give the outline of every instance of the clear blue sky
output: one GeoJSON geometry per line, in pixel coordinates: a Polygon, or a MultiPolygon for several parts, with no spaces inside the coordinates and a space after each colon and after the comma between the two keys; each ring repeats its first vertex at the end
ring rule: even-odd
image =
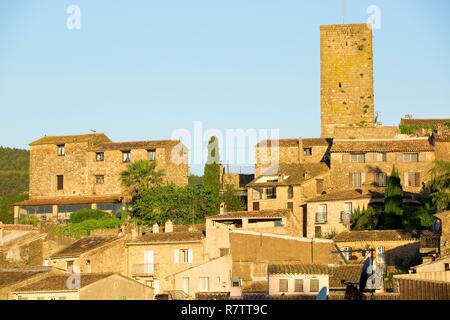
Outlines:
{"type": "MultiPolygon", "coordinates": [[[[74,0],[70,1],[38,0],[9,1],[0,0],[0,145],[26,148],[27,144],[43,135],[86,133],[91,129],[105,132],[115,141],[168,138],[176,128],[192,129],[194,120],[201,120],[205,128],[279,129],[282,137],[314,137],[320,135],[320,100],[319,25],[342,23],[342,0],[305,1],[291,0],[185,0],[112,1],[74,0]],[[66,28],[67,8],[71,3],[81,7],[81,30],[70,31],[66,28]]],[[[374,31],[375,105],[385,124],[396,124],[403,114],[412,114],[416,117],[450,117],[450,1],[388,0],[346,0],[346,23],[366,22],[368,5],[378,5],[381,10],[381,30],[374,31]]]]}

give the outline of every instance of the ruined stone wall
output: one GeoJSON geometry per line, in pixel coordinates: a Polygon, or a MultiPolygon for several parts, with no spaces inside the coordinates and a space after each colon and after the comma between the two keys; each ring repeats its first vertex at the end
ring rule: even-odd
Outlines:
{"type": "Polygon", "coordinates": [[[322,137],[333,137],[335,127],[343,126],[360,127],[374,127],[374,121],[373,63],[372,31],[366,24],[354,24],[350,25],[339,25],[321,26],[320,32],[321,36],[321,110],[322,129],[321,133],[322,137]]]}

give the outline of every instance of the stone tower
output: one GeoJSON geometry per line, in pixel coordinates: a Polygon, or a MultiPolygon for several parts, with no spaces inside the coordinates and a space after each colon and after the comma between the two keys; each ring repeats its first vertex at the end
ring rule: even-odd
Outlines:
{"type": "Polygon", "coordinates": [[[373,78],[373,63],[372,30],[367,24],[349,24],[347,25],[334,25],[320,26],[321,40],[321,135],[325,138],[333,137],[335,127],[374,127],[374,101],[373,78]]]}

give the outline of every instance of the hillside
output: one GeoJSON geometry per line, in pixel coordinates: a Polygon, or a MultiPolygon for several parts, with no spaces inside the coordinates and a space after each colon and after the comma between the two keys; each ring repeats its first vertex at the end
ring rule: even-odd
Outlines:
{"type": "Polygon", "coordinates": [[[29,151],[17,149],[0,147],[0,221],[9,223],[12,222],[13,216],[13,212],[11,206],[11,204],[24,198],[28,190],[28,183],[29,179],[28,175],[29,169],[29,151]]]}

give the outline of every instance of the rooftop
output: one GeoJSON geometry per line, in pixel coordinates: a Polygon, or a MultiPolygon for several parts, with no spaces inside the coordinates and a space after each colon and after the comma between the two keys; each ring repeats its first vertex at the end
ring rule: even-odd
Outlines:
{"type": "Polygon", "coordinates": [[[419,138],[409,139],[372,139],[362,140],[356,139],[354,140],[350,139],[334,140],[333,145],[330,151],[333,153],[342,153],[353,152],[357,153],[366,152],[419,152],[434,151],[434,147],[430,142],[428,138],[419,138]]]}
{"type": "Polygon", "coordinates": [[[433,118],[423,119],[414,119],[402,118],[400,122],[401,127],[402,126],[431,126],[429,127],[436,126],[444,126],[450,124],[450,119],[443,118],[431,119],[433,118]]]}
{"type": "MultiPolygon", "coordinates": [[[[50,276],[38,281],[25,286],[19,288],[14,291],[16,292],[38,292],[59,291],[63,291],[72,290],[67,286],[68,274],[58,275],[50,276]]],[[[91,274],[81,274],[80,279],[80,288],[85,287],[91,284],[109,277],[115,273],[93,273],[91,274]]]]}
{"type": "Polygon", "coordinates": [[[0,269],[0,288],[6,287],[24,281],[33,277],[40,274],[51,271],[51,268],[40,267],[40,268],[13,269],[0,269]]]}
{"type": "Polygon", "coordinates": [[[127,244],[150,244],[167,243],[190,242],[198,242],[204,239],[204,233],[201,231],[182,231],[180,232],[175,232],[153,233],[148,233],[138,238],[133,240],[127,241],[127,244]]]}
{"type": "Polygon", "coordinates": [[[230,212],[218,215],[208,216],[207,219],[220,220],[236,219],[243,218],[281,218],[289,216],[289,210],[283,209],[275,209],[273,210],[250,211],[230,212]]]}
{"type": "Polygon", "coordinates": [[[75,135],[59,136],[45,136],[42,138],[31,143],[30,142],[30,146],[42,145],[55,144],[82,143],[87,143],[96,144],[108,142],[112,142],[105,134],[101,133],[94,133],[92,134],[75,135]]]}
{"type": "Polygon", "coordinates": [[[264,140],[258,143],[256,147],[271,147],[276,142],[278,143],[278,147],[295,147],[299,146],[300,140],[302,143],[304,148],[305,147],[322,146],[326,146],[330,145],[332,141],[331,139],[319,138],[300,138],[296,139],[290,139],[268,140],[264,140]]]}
{"type": "Polygon", "coordinates": [[[342,191],[327,193],[322,195],[305,201],[308,202],[326,202],[330,201],[351,200],[355,199],[374,198],[384,198],[383,194],[379,192],[363,192],[360,190],[344,190],[342,191]]]}
{"type": "Polygon", "coordinates": [[[346,231],[339,234],[334,238],[334,242],[343,242],[366,241],[399,241],[418,240],[418,235],[402,230],[372,230],[370,231],[346,231]]]}
{"type": "Polygon", "coordinates": [[[153,149],[173,147],[179,144],[181,142],[178,140],[154,140],[152,141],[145,141],[123,142],[116,142],[104,143],[97,145],[90,150],[93,151],[103,151],[120,150],[124,151],[136,149],[153,149]]]}
{"type": "Polygon", "coordinates": [[[121,195],[113,195],[111,196],[75,196],[53,197],[46,197],[32,198],[19,202],[13,204],[16,206],[24,206],[57,205],[73,205],[80,204],[103,203],[116,203],[120,201],[121,195]]]}
{"type": "Polygon", "coordinates": [[[120,237],[111,237],[90,237],[82,238],[66,248],[58,252],[51,256],[52,259],[59,258],[76,257],[86,252],[99,248],[116,240],[120,237]]]}

